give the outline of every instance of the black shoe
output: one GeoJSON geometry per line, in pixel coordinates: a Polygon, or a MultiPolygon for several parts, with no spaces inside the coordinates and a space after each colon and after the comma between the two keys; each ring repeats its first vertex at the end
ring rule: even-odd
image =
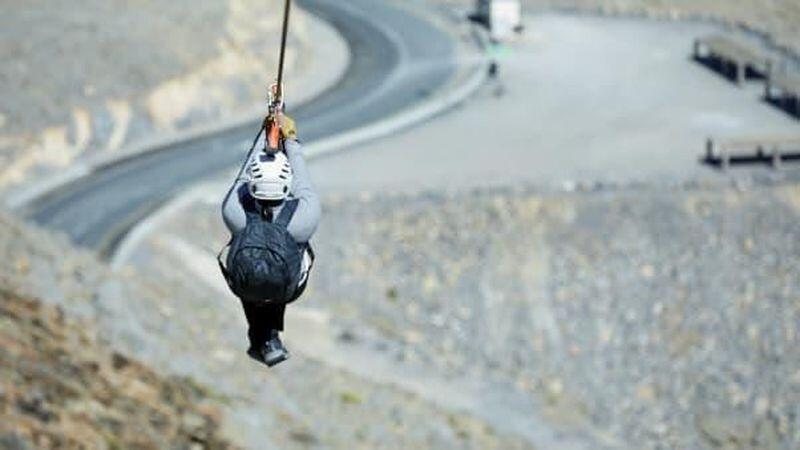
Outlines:
{"type": "Polygon", "coordinates": [[[257,361],[265,364],[269,367],[272,367],[290,358],[290,355],[288,351],[283,345],[280,339],[278,330],[273,330],[269,333],[270,337],[267,342],[259,347],[253,346],[250,347],[247,352],[250,357],[257,361]]]}

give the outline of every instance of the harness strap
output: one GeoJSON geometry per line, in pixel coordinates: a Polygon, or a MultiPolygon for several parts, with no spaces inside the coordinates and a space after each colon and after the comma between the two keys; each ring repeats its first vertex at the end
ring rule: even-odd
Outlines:
{"type": "Polygon", "coordinates": [[[287,304],[296,301],[303,294],[307,287],[314,264],[316,258],[312,246],[308,243],[304,245],[303,255],[304,253],[303,259],[306,253],[310,256],[310,262],[308,267],[305,272],[304,276],[300,283],[296,286],[293,294],[287,304]]]}
{"type": "Polygon", "coordinates": [[[299,199],[294,199],[286,202],[283,206],[277,217],[274,222],[274,223],[283,227],[287,228],[292,218],[298,207],[299,203],[299,199]]]}
{"type": "Polygon", "coordinates": [[[217,261],[221,271],[229,287],[232,287],[232,282],[231,277],[229,272],[225,266],[222,260],[222,255],[226,249],[229,249],[231,244],[232,240],[231,240],[221,249],[217,255],[217,261]]]}

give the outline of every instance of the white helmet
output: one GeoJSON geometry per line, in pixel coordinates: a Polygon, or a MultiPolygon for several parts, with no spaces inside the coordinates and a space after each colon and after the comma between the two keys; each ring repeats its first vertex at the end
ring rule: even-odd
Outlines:
{"type": "Polygon", "coordinates": [[[260,200],[277,201],[284,200],[288,195],[291,188],[293,176],[292,169],[287,157],[283,152],[270,153],[264,152],[259,152],[252,157],[247,169],[248,185],[250,194],[255,198],[260,200]]]}

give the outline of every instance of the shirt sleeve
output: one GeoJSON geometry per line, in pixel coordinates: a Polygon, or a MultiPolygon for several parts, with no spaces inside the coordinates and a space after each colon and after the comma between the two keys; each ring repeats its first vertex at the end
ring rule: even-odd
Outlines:
{"type": "Polygon", "coordinates": [[[243,229],[246,225],[246,215],[244,207],[242,203],[243,189],[246,190],[246,184],[247,182],[245,173],[246,167],[252,156],[255,149],[264,148],[265,142],[265,133],[262,129],[244,160],[231,187],[224,198],[222,205],[222,212],[223,220],[229,231],[233,234],[243,229]]]}
{"type": "Polygon", "coordinates": [[[320,201],[311,181],[310,176],[302,151],[302,146],[298,141],[287,139],[285,143],[286,153],[293,170],[292,196],[299,201],[297,209],[287,229],[297,242],[305,243],[309,241],[317,229],[321,219],[321,206],[320,201]]]}
{"type": "Polygon", "coordinates": [[[242,230],[246,225],[246,214],[241,201],[241,193],[242,189],[247,189],[245,181],[237,179],[228,192],[222,204],[222,214],[225,225],[232,234],[242,230]]]}

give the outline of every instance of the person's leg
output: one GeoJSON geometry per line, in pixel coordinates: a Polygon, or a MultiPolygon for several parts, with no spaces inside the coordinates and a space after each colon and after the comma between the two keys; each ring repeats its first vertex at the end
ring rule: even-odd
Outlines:
{"type": "Polygon", "coordinates": [[[261,316],[263,320],[262,324],[269,330],[284,331],[284,318],[286,305],[281,305],[266,305],[262,307],[261,316]]]}
{"type": "Polygon", "coordinates": [[[264,343],[271,335],[270,330],[283,331],[284,325],[285,305],[256,305],[246,302],[242,302],[246,317],[249,325],[248,335],[252,345],[259,345],[264,343]]]}
{"type": "Polygon", "coordinates": [[[285,311],[285,305],[253,305],[242,302],[249,325],[248,336],[250,340],[250,347],[247,353],[253,358],[270,366],[274,365],[286,360],[290,356],[279,338],[279,331],[283,330],[283,319],[285,311]]]}
{"type": "Polygon", "coordinates": [[[257,348],[263,345],[270,336],[267,328],[264,324],[264,314],[260,307],[248,302],[242,302],[243,307],[248,324],[248,336],[251,347],[257,348]]]}

